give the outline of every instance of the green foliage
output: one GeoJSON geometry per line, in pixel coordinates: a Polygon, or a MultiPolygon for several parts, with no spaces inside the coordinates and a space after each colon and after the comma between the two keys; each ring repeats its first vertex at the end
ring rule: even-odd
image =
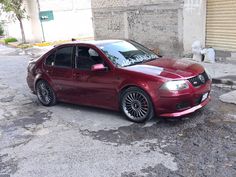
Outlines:
{"type": "Polygon", "coordinates": [[[26,42],[24,30],[22,21],[24,18],[28,18],[26,11],[24,7],[23,0],[0,0],[0,7],[1,9],[9,14],[9,19],[13,20],[17,19],[19,21],[21,32],[22,38],[22,42],[24,43],[26,42]]]}
{"type": "Polygon", "coordinates": [[[0,4],[2,4],[2,9],[6,12],[8,12],[13,13],[14,17],[19,20],[25,18],[27,18],[26,11],[24,7],[23,6],[23,0],[0,0],[0,4]]]}
{"type": "Polygon", "coordinates": [[[0,22],[0,36],[3,36],[4,34],[4,30],[0,22]]]}
{"type": "Polygon", "coordinates": [[[5,40],[4,38],[5,44],[7,44],[11,42],[17,42],[17,39],[15,38],[6,38],[5,40]]]}

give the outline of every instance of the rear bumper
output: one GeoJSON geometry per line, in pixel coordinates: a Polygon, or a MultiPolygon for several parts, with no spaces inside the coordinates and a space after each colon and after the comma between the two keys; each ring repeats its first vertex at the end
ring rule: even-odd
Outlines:
{"type": "Polygon", "coordinates": [[[192,113],[201,108],[205,106],[209,103],[210,99],[210,95],[206,100],[201,103],[200,104],[186,110],[178,112],[170,113],[166,113],[158,115],[161,117],[179,117],[192,113]]]}
{"type": "Polygon", "coordinates": [[[28,86],[32,92],[33,93],[35,93],[34,86],[34,78],[33,77],[29,72],[26,79],[28,86]]]}

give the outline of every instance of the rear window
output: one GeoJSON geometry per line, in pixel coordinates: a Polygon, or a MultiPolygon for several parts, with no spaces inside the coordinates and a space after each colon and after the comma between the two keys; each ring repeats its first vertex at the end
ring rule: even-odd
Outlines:
{"type": "Polygon", "coordinates": [[[61,48],[54,52],[49,55],[46,60],[45,63],[47,66],[51,66],[64,67],[68,68],[72,67],[73,51],[74,47],[72,46],[67,46],[69,47],[65,47],[61,48]]]}
{"type": "Polygon", "coordinates": [[[55,58],[55,62],[54,64],[55,66],[64,67],[72,67],[72,58],[73,50],[73,46],[69,46],[71,47],[64,47],[57,50],[55,58]]]}
{"type": "Polygon", "coordinates": [[[54,65],[55,53],[54,51],[52,54],[47,57],[45,64],[49,66],[53,66],[54,65]]]}

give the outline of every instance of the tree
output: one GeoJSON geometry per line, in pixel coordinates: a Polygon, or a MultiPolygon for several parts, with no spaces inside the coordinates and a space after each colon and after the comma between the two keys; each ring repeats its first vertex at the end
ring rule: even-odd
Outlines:
{"type": "Polygon", "coordinates": [[[17,19],[19,21],[21,32],[22,39],[22,43],[26,43],[25,33],[24,31],[23,24],[22,20],[25,18],[27,18],[26,11],[24,7],[23,6],[23,0],[0,0],[0,4],[2,4],[2,7],[3,11],[4,11],[8,13],[12,13],[12,16],[13,20],[17,19]]]}
{"type": "Polygon", "coordinates": [[[0,36],[4,35],[4,30],[2,26],[1,21],[0,22],[0,36]]]}

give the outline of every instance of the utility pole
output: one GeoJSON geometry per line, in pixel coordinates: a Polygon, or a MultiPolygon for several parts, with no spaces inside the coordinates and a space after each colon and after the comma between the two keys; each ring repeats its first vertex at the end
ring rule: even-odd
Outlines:
{"type": "Polygon", "coordinates": [[[40,4],[39,0],[36,0],[38,9],[38,14],[41,26],[42,33],[43,37],[43,42],[45,42],[45,37],[43,25],[42,20],[40,18],[39,14],[41,10],[40,8],[40,4]]]}

